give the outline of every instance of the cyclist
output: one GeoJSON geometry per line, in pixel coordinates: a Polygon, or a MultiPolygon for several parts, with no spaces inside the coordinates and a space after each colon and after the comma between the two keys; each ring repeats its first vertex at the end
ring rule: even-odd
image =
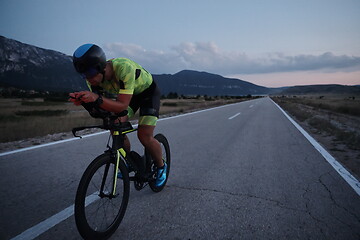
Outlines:
{"type": "MultiPolygon", "coordinates": [[[[86,81],[90,91],[84,91],[69,93],[70,99],[75,105],[93,102],[96,106],[107,111],[118,113],[128,109],[128,115],[120,119],[123,122],[127,121],[129,117],[132,117],[137,110],[140,109],[140,114],[138,126],[138,137],[143,146],[148,149],[158,169],[155,186],[159,187],[165,182],[167,166],[162,159],[162,152],[160,144],[153,136],[154,130],[159,116],[160,98],[160,92],[151,74],[134,61],[124,58],[116,58],[107,61],[103,50],[98,46],[94,44],[84,44],[75,50],[73,57],[73,63],[76,70],[86,81]],[[116,100],[103,96],[104,93],[111,94],[115,94],[116,100]]],[[[130,153],[130,141],[126,138],[124,144],[126,150],[130,153]]]]}

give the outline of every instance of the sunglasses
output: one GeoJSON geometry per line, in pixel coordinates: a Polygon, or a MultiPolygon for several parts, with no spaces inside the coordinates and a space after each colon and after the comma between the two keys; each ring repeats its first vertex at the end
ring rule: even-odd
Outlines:
{"type": "Polygon", "coordinates": [[[82,78],[86,79],[90,79],[97,75],[99,72],[98,70],[94,68],[91,68],[85,71],[86,72],[81,73],[82,78]]]}

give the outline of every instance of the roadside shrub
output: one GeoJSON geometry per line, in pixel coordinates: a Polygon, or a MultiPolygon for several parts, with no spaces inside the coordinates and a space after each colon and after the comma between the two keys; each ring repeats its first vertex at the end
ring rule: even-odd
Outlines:
{"type": "Polygon", "coordinates": [[[324,119],[318,117],[314,117],[310,119],[309,119],[308,123],[313,127],[317,129],[320,132],[325,132],[333,134],[336,132],[337,128],[332,124],[328,121],[324,119]]]}
{"type": "Polygon", "coordinates": [[[18,121],[22,118],[14,115],[0,115],[0,122],[9,122],[18,121]]]}
{"type": "Polygon", "coordinates": [[[164,106],[175,107],[179,105],[175,102],[164,102],[162,105],[164,106]]]}
{"type": "Polygon", "coordinates": [[[346,143],[348,147],[354,150],[360,150],[360,136],[353,132],[338,131],[335,133],[336,139],[336,140],[341,141],[346,143]]]}
{"type": "Polygon", "coordinates": [[[300,121],[302,122],[307,120],[308,119],[312,117],[312,115],[308,112],[301,108],[297,105],[293,103],[284,101],[280,101],[277,103],[280,103],[283,108],[288,111],[300,121]]]}
{"type": "Polygon", "coordinates": [[[16,115],[21,116],[26,116],[24,117],[33,116],[39,116],[43,117],[52,116],[57,116],[66,115],[68,112],[68,110],[33,110],[31,111],[19,111],[15,112],[16,115]]]}
{"type": "Polygon", "coordinates": [[[62,105],[65,103],[63,102],[59,102],[61,101],[55,102],[48,102],[50,101],[38,102],[22,101],[21,104],[23,106],[53,106],[62,105]]]}

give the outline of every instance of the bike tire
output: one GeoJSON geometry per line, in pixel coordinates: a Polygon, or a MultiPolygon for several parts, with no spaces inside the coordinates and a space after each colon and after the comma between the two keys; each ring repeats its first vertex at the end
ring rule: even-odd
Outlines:
{"type": "MultiPolygon", "coordinates": [[[[159,187],[156,186],[154,181],[149,182],[149,185],[153,192],[159,192],[163,190],[168,180],[169,175],[170,171],[171,161],[170,151],[170,147],[167,138],[162,134],[157,134],[154,138],[161,144],[162,152],[162,157],[164,161],[167,165],[167,170],[166,175],[167,177],[165,183],[159,187]]],[[[155,165],[152,159],[151,160],[151,167],[152,169],[155,168],[155,165]]],[[[150,154],[147,154],[147,156],[150,156],[150,154]]],[[[157,176],[154,176],[154,180],[156,177],[157,176]]]]}
{"type": "Polygon", "coordinates": [[[113,178],[116,166],[114,157],[106,153],[97,157],[86,169],[80,181],[77,191],[75,201],[75,219],[77,228],[81,236],[85,239],[93,240],[109,238],[116,230],[123,219],[129,199],[130,187],[129,175],[126,167],[122,160],[120,161],[119,170],[122,174],[122,179],[118,178],[116,186],[116,193],[120,195],[116,197],[102,196],[99,194],[103,180],[104,182],[104,193],[109,194],[111,193],[113,178]]]}

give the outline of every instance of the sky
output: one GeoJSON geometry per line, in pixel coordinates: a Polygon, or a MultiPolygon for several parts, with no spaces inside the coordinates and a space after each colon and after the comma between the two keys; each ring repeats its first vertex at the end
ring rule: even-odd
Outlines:
{"type": "Polygon", "coordinates": [[[25,43],[71,55],[79,45],[92,42],[103,48],[108,58],[125,57],[132,59],[154,74],[173,74],[185,69],[202,71],[245,80],[261,86],[272,87],[317,84],[329,84],[360,85],[360,0],[173,0],[104,0],[100,1],[86,0],[0,0],[0,35],[25,43]]]}

